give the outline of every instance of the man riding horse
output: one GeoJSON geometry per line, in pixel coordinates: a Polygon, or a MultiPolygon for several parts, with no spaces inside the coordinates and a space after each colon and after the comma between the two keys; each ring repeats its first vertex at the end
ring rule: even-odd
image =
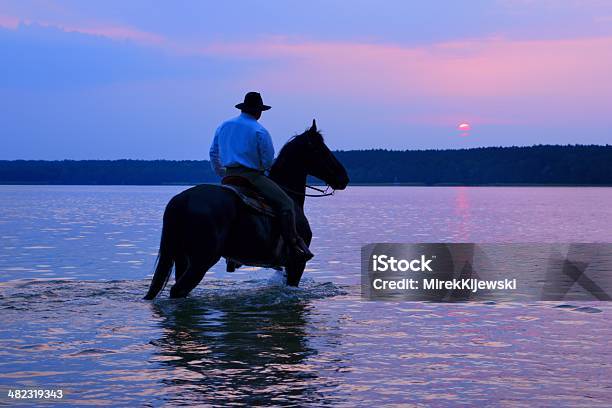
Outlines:
{"type": "Polygon", "coordinates": [[[240,115],[224,122],[217,129],[210,150],[210,161],[215,173],[221,177],[241,177],[245,179],[270,203],[277,213],[280,226],[280,233],[291,252],[292,256],[304,262],[308,261],[314,256],[296,230],[294,202],[279,185],[269,178],[265,174],[272,166],[274,158],[274,149],[272,140],[269,133],[258,121],[263,111],[270,110],[270,106],[264,104],[261,95],[256,92],[250,92],[245,95],[243,102],[234,106],[242,111],[240,115]]]}
{"type": "MultiPolygon", "coordinates": [[[[342,190],[349,184],[349,178],[346,170],[326,144],[314,121],[310,127],[287,141],[273,163],[274,151],[269,133],[256,121],[267,108],[258,93],[248,93],[243,102],[235,106],[243,111],[241,115],[222,124],[216,132],[210,153],[212,165],[217,173],[224,176],[223,185],[201,184],[190,187],[171,198],[164,211],[158,259],[150,286],[144,299],[153,299],[164,289],[174,268],[175,282],[170,291],[170,298],[185,297],[200,283],[207,271],[222,258],[226,258],[228,271],[240,265],[261,266],[285,270],[286,285],[298,287],[307,262],[312,256],[308,248],[312,238],[312,232],[304,212],[304,201],[307,187],[318,189],[307,185],[308,176],[316,177],[333,190],[342,190]],[[277,210],[272,210],[252,193],[256,188],[277,210]],[[263,173],[269,169],[268,177],[263,173]]],[[[331,195],[324,190],[319,190],[319,197],[331,195]]]]}

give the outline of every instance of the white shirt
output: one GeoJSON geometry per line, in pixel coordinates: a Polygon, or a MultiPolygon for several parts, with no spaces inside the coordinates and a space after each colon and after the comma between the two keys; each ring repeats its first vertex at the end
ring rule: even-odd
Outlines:
{"type": "Polygon", "coordinates": [[[217,129],[210,150],[210,162],[215,173],[222,177],[225,173],[225,167],[237,166],[239,165],[262,171],[271,169],[274,158],[274,148],[269,132],[252,116],[242,112],[240,115],[223,123],[217,129]]]}

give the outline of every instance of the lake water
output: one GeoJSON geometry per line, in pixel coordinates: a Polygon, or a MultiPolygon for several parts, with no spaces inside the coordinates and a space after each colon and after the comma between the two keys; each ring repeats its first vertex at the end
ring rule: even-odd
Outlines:
{"type": "Polygon", "coordinates": [[[283,288],[273,271],[253,268],[228,274],[219,263],[187,300],[168,300],[166,291],[154,302],[140,300],[147,289],[157,251],[163,209],[169,198],[186,187],[38,186],[0,186],[0,403],[16,403],[7,398],[8,389],[63,389],[63,403],[129,405],[240,404],[361,406],[372,400],[380,404],[547,406],[610,406],[612,402],[612,350],[610,346],[612,308],[605,302],[462,303],[456,304],[363,301],[360,297],[360,246],[373,242],[612,242],[612,188],[353,187],[330,198],[307,199],[307,211],[314,234],[313,251],[317,256],[310,262],[300,289],[283,288]]]}

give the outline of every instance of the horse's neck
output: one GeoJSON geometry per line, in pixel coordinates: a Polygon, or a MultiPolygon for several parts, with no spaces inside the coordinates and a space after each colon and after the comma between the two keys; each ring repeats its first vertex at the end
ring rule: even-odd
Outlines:
{"type": "Polygon", "coordinates": [[[305,169],[300,164],[302,161],[297,158],[292,158],[290,154],[283,152],[284,157],[279,156],[276,163],[272,168],[269,175],[271,179],[281,186],[286,188],[287,194],[293,199],[296,204],[303,208],[305,196],[305,187],[307,176],[305,169]]]}

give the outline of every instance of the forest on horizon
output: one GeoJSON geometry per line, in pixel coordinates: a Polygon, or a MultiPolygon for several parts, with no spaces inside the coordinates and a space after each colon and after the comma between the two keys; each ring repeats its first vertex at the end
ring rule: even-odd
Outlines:
{"type": "MultiPolygon", "coordinates": [[[[537,145],[528,147],[489,147],[453,150],[409,150],[403,151],[379,149],[340,151],[334,152],[347,169],[352,184],[468,185],[612,185],[612,145],[537,145]]],[[[0,160],[0,184],[111,185],[141,185],[194,184],[218,182],[219,178],[213,172],[207,160],[64,160],[56,161],[34,160],[0,160]]]]}

